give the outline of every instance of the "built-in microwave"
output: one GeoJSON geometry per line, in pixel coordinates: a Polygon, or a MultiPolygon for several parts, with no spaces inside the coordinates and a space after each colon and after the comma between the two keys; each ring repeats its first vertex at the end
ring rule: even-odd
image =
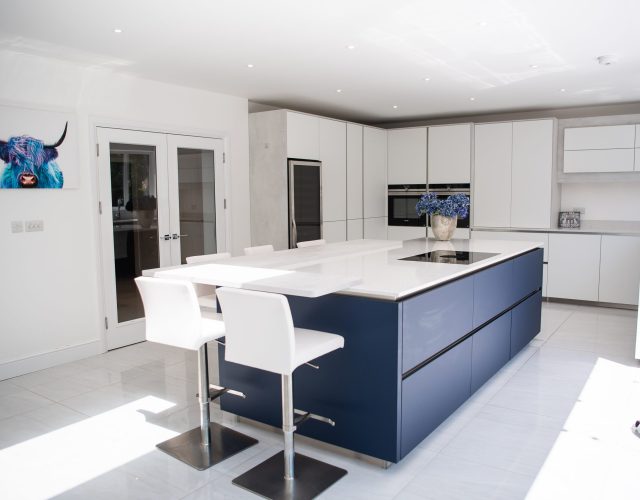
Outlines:
{"type": "Polygon", "coordinates": [[[405,185],[388,185],[388,226],[409,226],[426,227],[426,215],[417,215],[415,207],[420,198],[426,191],[427,184],[409,184],[405,185]]]}

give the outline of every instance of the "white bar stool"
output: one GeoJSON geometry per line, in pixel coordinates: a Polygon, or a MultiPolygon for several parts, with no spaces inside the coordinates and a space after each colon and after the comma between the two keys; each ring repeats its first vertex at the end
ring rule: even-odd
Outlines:
{"type": "Polygon", "coordinates": [[[209,386],[207,342],[215,340],[225,335],[225,326],[219,314],[201,312],[192,283],[185,281],[143,277],[139,277],[135,280],[141,295],[145,312],[147,340],[186,349],[198,351],[198,365],[200,416],[201,422],[199,428],[195,428],[157,445],[160,450],[199,470],[204,470],[232,456],[257,443],[255,439],[210,421],[210,401],[226,393],[243,397],[244,394],[221,387],[209,386]]]}
{"type": "Polygon", "coordinates": [[[244,248],[244,254],[248,256],[249,255],[255,255],[264,254],[272,252],[274,252],[274,248],[273,245],[260,245],[262,246],[257,246],[244,248]]]}
{"type": "Polygon", "coordinates": [[[300,248],[310,247],[317,246],[325,245],[326,241],[323,239],[320,239],[316,240],[302,241],[297,243],[297,247],[300,248]]]}
{"type": "Polygon", "coordinates": [[[292,373],[299,366],[344,346],[344,337],[334,334],[294,327],[288,301],[283,295],[224,287],[218,290],[218,299],[225,318],[226,332],[225,360],[282,375],[282,425],[284,436],[284,450],[234,479],[233,483],[264,497],[272,499],[310,499],[318,495],[348,473],[345,470],[294,452],[294,433],[296,426],[310,418],[334,425],[332,419],[293,409],[292,373]],[[298,415],[294,421],[294,412],[298,415]]]}
{"type": "MultiPolygon", "coordinates": [[[[207,310],[217,311],[217,302],[215,296],[215,286],[194,283],[193,285],[201,308],[207,310]]],[[[226,252],[222,253],[210,254],[186,257],[186,264],[204,264],[214,262],[223,259],[232,257],[230,253],[226,252]]]]}

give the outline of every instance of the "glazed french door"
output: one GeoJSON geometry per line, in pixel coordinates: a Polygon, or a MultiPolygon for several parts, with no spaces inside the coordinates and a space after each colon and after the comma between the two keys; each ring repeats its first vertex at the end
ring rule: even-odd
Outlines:
{"type": "Polygon", "coordinates": [[[98,127],[98,174],[101,211],[101,229],[106,339],[108,350],[144,340],[144,309],[134,281],[144,270],[184,263],[187,256],[218,252],[226,250],[226,233],[224,197],[223,140],[98,127]]]}

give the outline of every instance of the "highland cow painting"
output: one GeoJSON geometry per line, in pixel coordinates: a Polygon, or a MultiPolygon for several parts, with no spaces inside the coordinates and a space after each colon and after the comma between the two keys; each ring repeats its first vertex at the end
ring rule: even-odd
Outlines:
{"type": "Polygon", "coordinates": [[[73,118],[70,114],[5,106],[0,106],[0,189],[57,189],[76,187],[77,178],[75,130],[73,118]]]}

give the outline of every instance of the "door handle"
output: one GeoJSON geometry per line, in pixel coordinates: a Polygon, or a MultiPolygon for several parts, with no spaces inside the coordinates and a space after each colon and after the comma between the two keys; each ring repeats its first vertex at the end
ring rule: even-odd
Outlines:
{"type": "Polygon", "coordinates": [[[173,233],[172,238],[173,239],[175,240],[180,238],[181,237],[187,237],[190,235],[186,234],[181,234],[173,233]]]}
{"type": "Polygon", "coordinates": [[[171,240],[171,236],[170,234],[166,234],[162,236],[159,238],[162,240],[168,241],[166,240],[171,240]]]}

